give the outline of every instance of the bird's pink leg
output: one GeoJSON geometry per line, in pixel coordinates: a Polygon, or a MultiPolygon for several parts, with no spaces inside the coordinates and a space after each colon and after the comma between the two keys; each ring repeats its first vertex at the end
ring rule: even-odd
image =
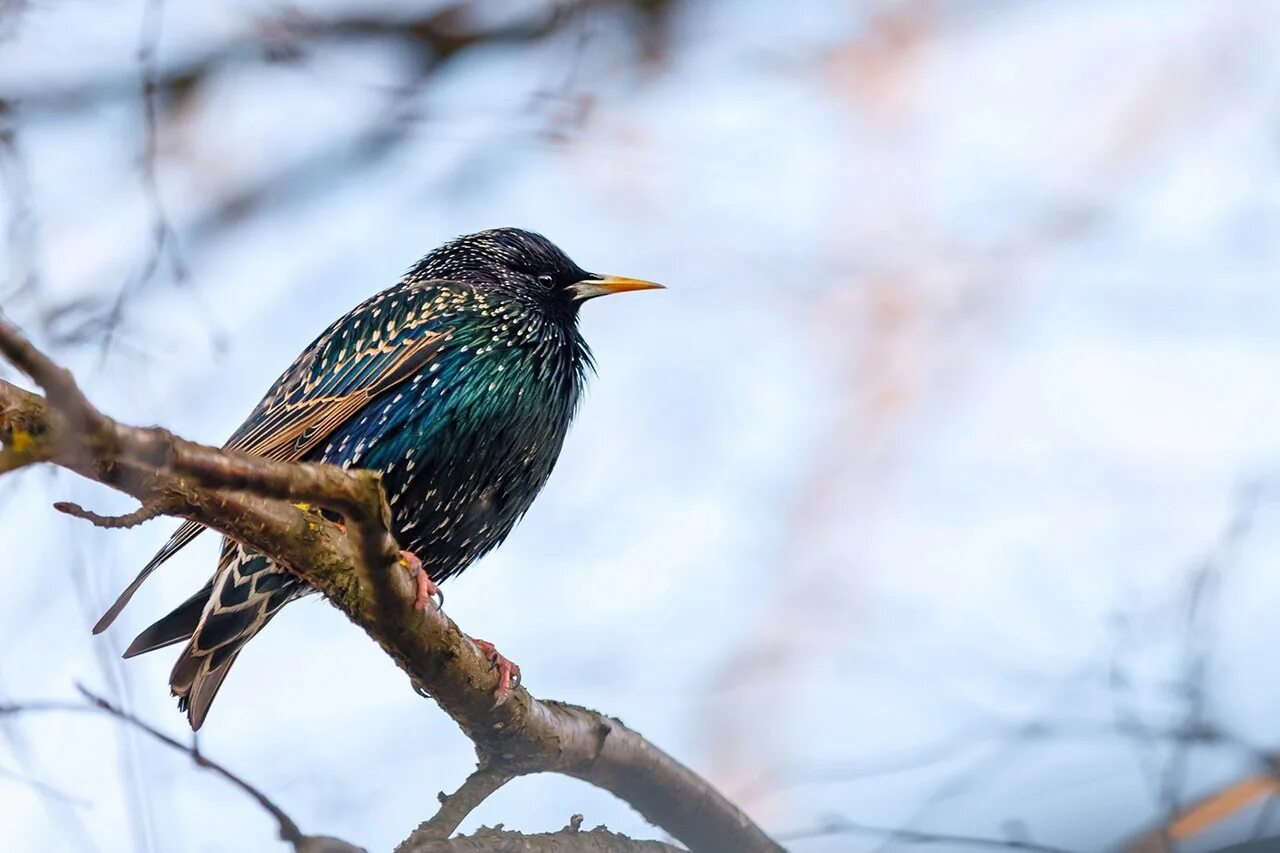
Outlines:
{"type": "MultiPolygon", "coordinates": [[[[505,703],[509,697],[512,689],[520,684],[521,671],[519,666],[499,653],[492,643],[466,635],[490,662],[490,668],[498,670],[498,684],[494,691],[495,708],[505,703]]],[[[402,560],[408,567],[417,584],[417,593],[414,606],[419,611],[426,612],[428,603],[438,598],[437,611],[443,607],[443,595],[436,583],[430,579],[419,558],[411,552],[403,550],[399,553],[402,560]]]]}
{"type": "MultiPolygon", "coordinates": [[[[408,567],[411,577],[415,579],[417,586],[417,591],[414,605],[415,609],[425,613],[429,601],[436,600],[436,611],[442,610],[444,598],[439,586],[432,580],[424,569],[421,560],[412,552],[405,550],[399,550],[400,560],[408,567]]],[[[332,522],[345,531],[345,522],[339,520],[332,522]]]]}
{"type": "Polygon", "coordinates": [[[420,558],[408,550],[400,550],[400,558],[410,570],[411,576],[415,579],[417,588],[414,609],[426,613],[428,603],[435,601],[437,612],[443,608],[443,594],[438,585],[432,580],[424,569],[420,558]]]}
{"type": "Polygon", "coordinates": [[[493,644],[487,641],[467,636],[490,662],[490,669],[498,669],[498,684],[493,693],[495,700],[494,708],[498,707],[505,703],[510,695],[512,688],[519,685],[521,681],[521,671],[519,665],[509,660],[499,653],[493,644]]]}

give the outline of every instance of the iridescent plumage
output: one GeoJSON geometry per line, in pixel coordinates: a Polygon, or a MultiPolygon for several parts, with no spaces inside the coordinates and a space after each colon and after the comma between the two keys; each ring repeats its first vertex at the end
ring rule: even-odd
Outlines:
{"type": "MultiPolygon", "coordinates": [[[[393,530],[401,547],[416,554],[434,582],[454,576],[505,539],[552,473],[592,358],[577,328],[577,308],[585,297],[652,285],[586,273],[544,237],[517,229],[498,229],[456,239],[423,258],[398,284],[370,298],[328,327],[277,381],[225,446],[274,459],[316,461],[381,471],[393,516],[393,530]]],[[[126,657],[189,639],[171,675],[171,686],[194,728],[199,728],[221,683],[242,647],[286,603],[313,590],[263,555],[225,538],[217,571],[205,587],[134,640],[126,657]]],[[[203,530],[197,524],[184,524],[94,628],[106,628],[149,574],[203,530]]]]}

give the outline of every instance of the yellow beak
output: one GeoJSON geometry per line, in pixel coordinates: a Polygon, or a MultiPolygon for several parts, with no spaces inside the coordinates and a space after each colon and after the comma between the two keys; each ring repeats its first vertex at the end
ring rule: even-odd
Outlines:
{"type": "Polygon", "coordinates": [[[568,288],[575,293],[574,299],[579,301],[600,296],[632,291],[656,289],[665,289],[663,285],[650,281],[620,276],[601,276],[582,280],[568,288]]]}

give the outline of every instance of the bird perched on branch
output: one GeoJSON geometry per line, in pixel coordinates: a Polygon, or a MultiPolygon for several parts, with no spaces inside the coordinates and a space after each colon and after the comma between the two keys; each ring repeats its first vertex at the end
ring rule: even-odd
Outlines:
{"type": "MultiPolygon", "coordinates": [[[[418,606],[424,608],[443,580],[459,573],[506,538],[546,482],[557,459],[593,359],[576,325],[582,302],[606,294],[661,287],[648,281],[588,273],[543,236],[519,229],[501,228],[457,238],[425,256],[399,283],[357,306],[323,332],[276,382],[224,447],[276,460],[316,461],[381,472],[392,514],[392,529],[418,579],[418,606]]],[[[315,590],[261,553],[224,538],[218,569],[202,589],[139,635],[125,653],[126,658],[186,640],[169,682],[193,729],[199,729],[220,686],[243,646],[288,602],[315,590]]],[[[183,524],[93,628],[96,634],[108,628],[146,577],[204,530],[193,522],[183,524]]],[[[498,702],[504,701],[519,670],[485,641],[475,641],[499,670],[498,702]]]]}

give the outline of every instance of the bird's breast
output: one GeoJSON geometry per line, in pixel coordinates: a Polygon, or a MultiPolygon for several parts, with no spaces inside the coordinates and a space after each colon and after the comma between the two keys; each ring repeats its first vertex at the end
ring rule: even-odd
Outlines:
{"type": "Polygon", "coordinates": [[[437,364],[410,383],[409,391],[361,414],[350,440],[363,445],[355,465],[382,471],[400,544],[420,557],[437,580],[457,572],[502,541],[528,509],[553,470],[578,401],[578,384],[572,364],[549,364],[546,356],[520,347],[462,343],[440,354],[437,364]],[[357,438],[362,421],[368,435],[357,438]]]}

